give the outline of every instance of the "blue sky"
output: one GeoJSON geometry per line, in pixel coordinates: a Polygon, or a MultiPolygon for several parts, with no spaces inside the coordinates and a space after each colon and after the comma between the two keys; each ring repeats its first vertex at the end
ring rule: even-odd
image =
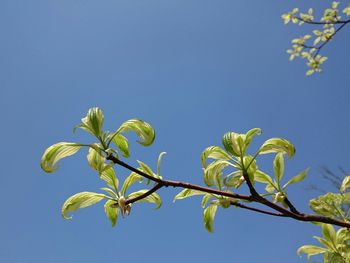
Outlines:
{"type": "MultiPolygon", "coordinates": [[[[92,142],[92,138],[80,131],[73,134],[72,130],[91,106],[99,106],[104,110],[106,129],[115,130],[123,121],[136,117],[150,122],[156,130],[157,138],[152,147],[144,148],[135,143],[131,144],[132,157],[127,162],[134,165],[139,158],[154,167],[159,152],[167,151],[161,170],[165,178],[203,184],[199,155],[207,146],[220,144],[222,135],[228,131],[244,132],[253,127],[262,127],[263,133],[252,147],[256,149],[263,141],[271,137],[285,137],[296,145],[297,155],[287,163],[286,176],[292,176],[307,167],[311,167],[309,177],[299,186],[291,187],[289,197],[302,211],[308,211],[308,200],[319,193],[304,189],[312,183],[324,188],[331,187],[321,178],[320,167],[326,166],[335,171],[339,165],[348,170],[349,126],[349,28],[345,28],[323,52],[331,58],[325,63],[325,73],[306,78],[303,62],[289,63],[286,52],[291,39],[303,33],[298,27],[284,26],[280,18],[280,14],[296,6],[322,8],[318,1],[270,1],[267,5],[265,1],[149,0],[107,1],[85,0],[31,0],[1,0],[0,5],[0,30],[2,37],[0,44],[0,102],[4,111],[0,134],[3,142],[0,152],[2,167],[0,179],[2,207],[0,222],[0,261],[13,263],[32,262],[131,262],[150,261],[155,262],[271,262],[307,262],[304,258],[299,260],[295,251],[301,245],[312,242],[312,236],[318,234],[318,229],[313,225],[280,218],[274,218],[232,208],[217,211],[214,234],[207,233],[203,226],[200,199],[196,198],[171,203],[178,189],[163,189],[159,192],[165,202],[160,210],[154,210],[152,205],[136,204],[130,216],[119,221],[116,228],[112,229],[103,212],[102,204],[78,211],[72,221],[63,220],[60,214],[61,205],[68,196],[81,191],[96,191],[104,185],[87,165],[84,151],[69,159],[65,159],[56,173],[48,175],[39,169],[41,154],[50,145],[60,141],[92,142]]],[[[270,169],[272,157],[264,157],[261,161],[266,170],[270,169]]],[[[128,172],[118,167],[116,172],[123,178],[128,172]]]]}

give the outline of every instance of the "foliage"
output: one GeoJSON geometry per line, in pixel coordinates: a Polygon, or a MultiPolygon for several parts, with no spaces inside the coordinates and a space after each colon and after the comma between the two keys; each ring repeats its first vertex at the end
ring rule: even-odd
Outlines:
{"type": "Polygon", "coordinates": [[[225,209],[232,207],[245,209],[273,216],[288,217],[301,221],[314,222],[321,226],[323,237],[314,237],[324,246],[307,245],[300,247],[297,254],[306,253],[308,257],[318,254],[323,254],[325,262],[349,262],[350,256],[350,249],[349,245],[350,233],[348,229],[350,225],[349,209],[350,201],[350,175],[343,180],[339,193],[328,193],[310,201],[310,207],[316,214],[311,215],[302,213],[297,210],[289,199],[287,190],[291,185],[299,183],[307,176],[308,168],[291,178],[285,179],[284,173],[286,161],[294,156],[295,148],[291,142],[282,138],[272,138],[267,140],[256,150],[251,154],[249,150],[254,137],[261,134],[261,129],[255,128],[243,133],[229,132],[223,135],[222,146],[209,146],[201,153],[201,160],[204,182],[207,187],[195,185],[189,183],[165,180],[160,174],[160,165],[164,152],[159,155],[156,172],[148,165],[142,161],[138,161],[139,168],[135,168],[121,161],[120,157],[128,158],[130,154],[128,139],[123,134],[130,131],[135,133],[140,138],[139,143],[143,146],[148,146],[152,144],[155,138],[155,132],[150,124],[141,120],[134,119],[124,122],[115,132],[103,131],[104,116],[102,110],[96,107],[90,109],[77,128],[81,128],[94,136],[97,142],[87,144],[64,142],[57,143],[49,147],[44,153],[41,160],[41,168],[48,173],[54,172],[57,168],[57,162],[64,158],[74,154],[83,147],[88,149],[87,154],[88,164],[99,176],[105,182],[106,187],[100,189],[105,193],[89,192],[83,192],[75,194],[67,199],[62,206],[62,216],[67,219],[71,218],[68,214],[105,200],[104,210],[113,227],[117,224],[119,213],[124,217],[130,214],[133,203],[140,202],[154,203],[158,209],[162,202],[160,196],[155,192],[162,187],[169,186],[184,188],[174,197],[174,201],[200,195],[202,200],[204,226],[211,233],[214,229],[214,219],[219,207],[225,209]],[[274,159],[272,165],[274,175],[269,175],[258,167],[258,159],[265,154],[274,154],[274,159]],[[115,172],[115,165],[121,165],[132,172],[120,183],[121,178],[115,172]],[[236,192],[243,184],[249,188],[250,195],[243,195],[236,192]],[[129,193],[129,188],[136,183],[141,183],[142,188],[129,193]],[[263,193],[258,193],[255,184],[262,184],[265,189],[263,193]],[[341,227],[336,231],[332,225],[341,227]]]}
{"type": "MultiPolygon", "coordinates": [[[[318,254],[323,254],[324,262],[346,263],[350,261],[350,233],[349,228],[340,228],[337,232],[332,225],[326,224],[320,224],[322,231],[322,237],[315,236],[314,238],[323,246],[307,245],[302,246],[297,250],[298,254],[302,253],[307,254],[308,258],[318,254]]],[[[340,188],[340,194],[328,193],[315,199],[310,200],[310,208],[317,213],[322,215],[340,219],[348,222],[350,219],[350,210],[349,206],[350,202],[350,192],[346,192],[349,187],[350,176],[344,177],[344,179],[340,188]]]]}
{"type": "Polygon", "coordinates": [[[311,33],[299,37],[292,40],[292,47],[287,52],[291,61],[298,57],[306,60],[306,63],[309,68],[305,75],[310,75],[316,72],[320,72],[322,71],[321,67],[327,59],[327,57],[320,54],[320,52],[326,44],[328,44],[343,27],[350,23],[350,4],[341,7],[340,2],[333,1],[330,7],[323,10],[323,16],[319,19],[315,19],[313,9],[309,8],[307,12],[301,12],[298,8],[294,8],[293,10],[282,15],[282,18],[285,24],[292,23],[301,26],[306,24],[314,27],[311,33]]]}

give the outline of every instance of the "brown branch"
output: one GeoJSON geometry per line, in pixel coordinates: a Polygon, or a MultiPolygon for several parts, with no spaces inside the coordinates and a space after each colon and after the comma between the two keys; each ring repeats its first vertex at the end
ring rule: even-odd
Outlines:
{"type": "Polygon", "coordinates": [[[305,24],[318,25],[323,25],[340,24],[346,24],[350,22],[350,18],[349,20],[339,20],[332,22],[327,22],[315,21],[311,21],[300,18],[302,17],[295,16],[293,16],[297,19],[302,22],[307,23],[305,24]]]}
{"type": "Polygon", "coordinates": [[[163,187],[163,185],[159,183],[158,183],[154,185],[150,190],[146,192],[141,195],[134,198],[128,199],[126,200],[125,205],[129,205],[128,204],[136,202],[150,195],[155,192],[162,187],[163,187]]]}
{"type": "Polygon", "coordinates": [[[190,189],[197,190],[208,193],[234,198],[244,200],[251,201],[254,199],[250,196],[237,194],[235,193],[221,191],[206,187],[204,187],[183,182],[167,180],[163,180],[159,178],[154,177],[144,172],[133,167],[118,159],[112,155],[107,156],[107,160],[110,160],[116,164],[117,164],[144,177],[161,185],[165,187],[171,186],[173,187],[177,187],[190,189]]]}
{"type": "MultiPolygon", "coordinates": [[[[165,180],[151,176],[125,163],[112,155],[106,157],[114,163],[117,164],[146,178],[157,183],[154,187],[142,195],[138,197],[136,201],[146,197],[162,187],[167,187],[169,186],[197,190],[204,192],[218,195],[237,199],[251,201],[256,202],[271,208],[276,211],[280,212],[282,215],[271,212],[259,209],[250,207],[240,204],[239,207],[250,210],[258,212],[275,216],[287,217],[292,218],[299,221],[310,222],[312,221],[330,224],[348,228],[350,228],[350,222],[346,221],[342,221],[328,217],[322,216],[299,213],[294,212],[284,208],[264,198],[258,194],[249,196],[228,192],[217,190],[188,183],[175,181],[165,180]]],[[[136,197],[135,199],[129,199],[129,204],[131,201],[135,202],[136,197]]]]}
{"type": "Polygon", "coordinates": [[[318,55],[321,49],[330,42],[331,39],[344,27],[348,24],[350,23],[350,19],[348,20],[340,20],[332,22],[317,22],[305,20],[299,17],[295,16],[298,20],[308,24],[319,25],[340,25],[330,37],[324,42],[319,46],[311,46],[303,44],[301,45],[305,48],[311,49],[314,48],[317,50],[313,57],[314,58],[318,55]]]}
{"type": "Polygon", "coordinates": [[[350,20],[347,21],[349,22],[344,23],[339,27],[338,27],[332,35],[328,38],[327,39],[327,40],[318,47],[316,52],[313,57],[315,58],[319,53],[322,48],[327,44],[328,44],[333,37],[346,25],[350,22],[350,20]]]}
{"type": "Polygon", "coordinates": [[[276,213],[252,207],[247,206],[240,203],[239,203],[232,201],[229,203],[234,206],[241,207],[239,208],[250,210],[256,212],[265,214],[274,216],[283,217],[287,217],[287,216],[281,213],[276,213]]]}

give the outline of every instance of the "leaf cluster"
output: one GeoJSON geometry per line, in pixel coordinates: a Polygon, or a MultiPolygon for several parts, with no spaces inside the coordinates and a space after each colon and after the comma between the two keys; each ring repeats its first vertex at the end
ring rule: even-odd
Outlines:
{"type": "Polygon", "coordinates": [[[306,13],[300,12],[298,8],[295,8],[291,11],[283,14],[282,17],[284,24],[292,23],[301,26],[307,24],[317,28],[310,33],[291,40],[292,46],[287,51],[290,61],[294,60],[297,56],[306,60],[306,63],[309,69],[307,70],[306,75],[311,75],[316,72],[321,72],[323,63],[327,60],[327,57],[319,54],[322,48],[334,38],[337,32],[350,22],[350,4],[340,9],[340,2],[333,1],[330,7],[323,10],[323,15],[317,21],[313,14],[314,11],[311,7],[306,13]]]}

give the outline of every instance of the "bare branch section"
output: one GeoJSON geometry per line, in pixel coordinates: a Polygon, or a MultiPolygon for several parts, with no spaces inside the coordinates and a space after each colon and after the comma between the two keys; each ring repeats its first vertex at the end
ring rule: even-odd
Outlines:
{"type": "Polygon", "coordinates": [[[273,209],[275,212],[268,211],[244,205],[236,201],[230,201],[230,204],[244,209],[273,216],[292,218],[299,221],[310,222],[317,222],[330,224],[348,228],[350,228],[350,222],[342,221],[328,217],[316,215],[300,213],[296,209],[287,198],[287,204],[290,210],[284,208],[274,203],[258,194],[252,185],[251,186],[252,193],[248,196],[235,193],[222,191],[210,188],[192,184],[184,182],[165,180],[151,176],[150,175],[131,166],[112,155],[108,155],[107,159],[118,165],[119,165],[148,179],[156,183],[155,186],[148,191],[136,198],[127,200],[126,203],[129,204],[145,198],[163,187],[167,187],[171,186],[173,187],[197,190],[208,193],[240,200],[255,202],[273,209]]]}

